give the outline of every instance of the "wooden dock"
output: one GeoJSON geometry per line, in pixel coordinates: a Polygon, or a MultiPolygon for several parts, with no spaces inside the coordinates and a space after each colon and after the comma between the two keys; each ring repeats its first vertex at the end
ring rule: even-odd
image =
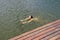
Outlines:
{"type": "Polygon", "coordinates": [[[56,20],[56,21],[49,23],[43,26],[37,28],[30,31],[17,36],[10,39],[8,40],[60,40],[60,20],[56,20]]]}

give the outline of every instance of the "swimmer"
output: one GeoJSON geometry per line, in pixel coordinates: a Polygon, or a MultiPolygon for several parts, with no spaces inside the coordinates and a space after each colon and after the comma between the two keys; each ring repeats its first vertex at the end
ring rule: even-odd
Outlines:
{"type": "Polygon", "coordinates": [[[32,19],[34,17],[32,16],[28,16],[30,17],[23,19],[25,20],[19,20],[22,21],[28,21],[32,19]]]}
{"type": "Polygon", "coordinates": [[[38,18],[35,17],[35,18],[32,16],[28,16],[30,17],[23,19],[25,20],[20,20],[22,23],[23,24],[29,23],[33,21],[38,21],[38,18]]]}

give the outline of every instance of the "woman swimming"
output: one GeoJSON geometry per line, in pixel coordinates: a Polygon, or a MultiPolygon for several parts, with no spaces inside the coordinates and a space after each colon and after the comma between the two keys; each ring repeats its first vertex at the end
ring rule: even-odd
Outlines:
{"type": "Polygon", "coordinates": [[[22,24],[28,23],[32,21],[33,21],[33,16],[28,16],[30,17],[23,19],[25,20],[19,20],[23,23],[22,24]]]}

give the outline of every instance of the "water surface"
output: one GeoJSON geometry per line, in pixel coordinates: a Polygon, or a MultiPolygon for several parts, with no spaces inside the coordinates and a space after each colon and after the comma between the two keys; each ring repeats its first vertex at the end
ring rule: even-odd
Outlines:
{"type": "Polygon", "coordinates": [[[27,31],[31,30],[38,27],[48,23],[58,19],[60,19],[60,0],[0,0],[0,40],[8,40],[10,38],[23,33],[27,31]],[[18,21],[26,17],[27,16],[29,15],[33,15],[35,17],[39,17],[40,22],[36,22],[34,21],[28,24],[23,25],[23,24],[20,23],[22,22],[18,21]]]}

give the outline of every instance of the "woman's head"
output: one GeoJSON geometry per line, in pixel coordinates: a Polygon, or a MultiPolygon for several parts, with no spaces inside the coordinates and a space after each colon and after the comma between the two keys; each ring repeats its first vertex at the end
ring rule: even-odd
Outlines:
{"type": "Polygon", "coordinates": [[[29,16],[29,18],[33,18],[33,16],[29,16]]]}

